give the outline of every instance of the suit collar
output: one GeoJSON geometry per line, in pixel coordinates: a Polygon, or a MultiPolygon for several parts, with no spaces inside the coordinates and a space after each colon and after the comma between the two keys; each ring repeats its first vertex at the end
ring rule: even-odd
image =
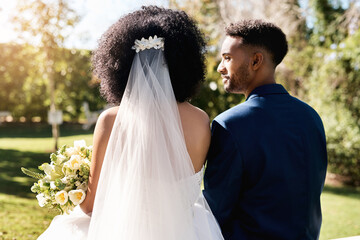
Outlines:
{"type": "Polygon", "coordinates": [[[263,85],[256,88],[251,92],[246,100],[246,101],[253,98],[265,95],[282,94],[288,94],[288,93],[284,87],[282,85],[278,84],[266,84],[268,85],[263,85]]]}

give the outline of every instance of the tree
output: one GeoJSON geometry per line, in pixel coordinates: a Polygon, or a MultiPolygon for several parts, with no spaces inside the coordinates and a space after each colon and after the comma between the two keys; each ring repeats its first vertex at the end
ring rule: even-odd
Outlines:
{"type": "Polygon", "coordinates": [[[352,35],[356,33],[357,29],[359,29],[360,25],[360,0],[356,0],[351,2],[349,7],[345,12],[342,17],[343,18],[342,25],[348,32],[346,32],[350,35],[352,35]]]}
{"type": "Polygon", "coordinates": [[[350,183],[354,185],[360,185],[360,170],[359,168],[360,160],[360,90],[358,87],[360,83],[360,62],[358,57],[360,53],[360,48],[358,44],[360,40],[360,30],[346,38],[332,49],[321,47],[316,48],[313,55],[313,69],[305,82],[306,93],[305,97],[306,101],[316,109],[322,118],[326,131],[329,162],[329,171],[349,177],[350,183]]]}
{"type": "Polygon", "coordinates": [[[342,17],[345,11],[339,3],[335,4],[333,2],[335,1],[325,0],[311,0],[309,1],[312,11],[312,16],[314,20],[313,25],[310,29],[311,33],[310,43],[317,45],[323,46],[330,47],[331,44],[336,43],[336,44],[346,37],[348,31],[344,28],[338,27],[341,26],[344,19],[342,17]]]}
{"type": "MultiPolygon", "coordinates": [[[[38,40],[37,43],[40,51],[44,53],[44,58],[42,71],[42,75],[48,85],[48,93],[50,97],[50,112],[54,112],[56,109],[56,101],[55,88],[54,71],[55,55],[58,48],[63,46],[64,41],[69,34],[71,30],[79,20],[79,17],[75,11],[69,6],[69,2],[66,0],[22,0],[18,2],[17,11],[13,17],[13,22],[17,24],[18,28],[16,29],[24,36],[29,36],[38,40]]],[[[57,149],[57,145],[59,133],[59,128],[57,124],[52,124],[52,131],[55,142],[55,149],[57,149]]]]}
{"type": "Polygon", "coordinates": [[[43,103],[45,101],[45,97],[43,93],[46,88],[44,81],[41,78],[37,69],[38,65],[38,55],[35,51],[34,47],[24,44],[25,45],[13,44],[0,44],[0,87],[3,91],[0,92],[0,110],[10,111],[15,120],[22,116],[29,118],[31,113],[36,112],[38,117],[47,113],[43,111],[39,113],[38,106],[43,109],[44,108],[43,103]]]}
{"type": "Polygon", "coordinates": [[[301,13],[302,13],[301,9],[297,0],[216,0],[222,19],[226,24],[244,19],[261,19],[272,22],[279,26],[288,36],[291,36],[298,33],[299,28],[302,28],[304,24],[304,18],[301,13]]]}
{"type": "Polygon", "coordinates": [[[87,50],[65,49],[59,49],[59,54],[57,56],[55,67],[55,72],[54,76],[56,88],[56,94],[58,97],[57,102],[57,106],[64,110],[64,115],[69,119],[78,120],[82,112],[83,102],[85,101],[89,103],[90,108],[97,110],[101,109],[105,104],[105,100],[100,97],[99,87],[100,83],[97,79],[93,77],[91,70],[91,51],[87,50]]]}
{"type": "MultiPolygon", "coordinates": [[[[0,44],[0,89],[5,90],[0,92],[0,111],[10,111],[15,121],[24,116],[27,121],[31,120],[34,116],[40,117],[41,121],[45,121],[47,117],[47,111],[50,101],[48,94],[44,94],[47,90],[47,80],[43,77],[42,64],[44,60],[44,53],[38,51],[37,47],[24,44],[5,43],[7,44],[0,44]]],[[[94,78],[91,72],[91,51],[87,50],[68,49],[58,48],[55,54],[56,58],[54,64],[54,75],[56,102],[56,106],[64,111],[64,120],[71,121],[77,121],[82,115],[82,109],[84,101],[88,102],[91,109],[96,110],[102,109],[105,104],[105,100],[100,97],[99,86],[99,81],[94,78]]]]}

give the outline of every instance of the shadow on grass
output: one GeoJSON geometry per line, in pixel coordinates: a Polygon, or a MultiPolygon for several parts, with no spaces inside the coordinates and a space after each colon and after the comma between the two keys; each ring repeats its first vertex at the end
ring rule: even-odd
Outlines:
{"type": "MultiPolygon", "coordinates": [[[[46,123],[5,123],[0,126],[0,138],[43,138],[52,137],[52,133],[51,126],[46,123]]],[[[93,125],[89,130],[83,130],[81,124],[75,123],[65,123],[60,126],[60,136],[71,136],[76,135],[89,134],[93,133],[94,127],[93,125]]]]}
{"type": "MultiPolygon", "coordinates": [[[[49,157],[49,153],[34,152],[26,151],[21,151],[9,149],[0,149],[0,192],[6,194],[14,195],[22,197],[33,198],[34,194],[29,189],[36,180],[29,177],[23,174],[20,168],[24,167],[34,171],[41,171],[36,168],[41,164],[50,161],[49,157]]],[[[356,199],[360,199],[360,188],[348,187],[335,187],[327,185],[324,188],[324,192],[328,192],[333,194],[340,195],[356,199]]],[[[78,134],[77,130],[70,132],[74,135],[78,134]]],[[[85,131],[80,128],[83,132],[87,132],[85,131]]],[[[30,137],[34,137],[33,135],[30,137]]]]}
{"type": "Polygon", "coordinates": [[[337,187],[326,185],[324,188],[323,192],[326,192],[334,194],[352,198],[356,199],[360,199],[360,189],[358,188],[347,186],[337,187]]]}
{"type": "Polygon", "coordinates": [[[49,162],[49,153],[42,153],[21,151],[5,149],[0,149],[0,192],[6,194],[19,196],[20,197],[33,198],[34,194],[29,189],[36,180],[27,176],[23,174],[20,168],[23,167],[40,172],[37,168],[39,165],[45,162],[49,162]]]}

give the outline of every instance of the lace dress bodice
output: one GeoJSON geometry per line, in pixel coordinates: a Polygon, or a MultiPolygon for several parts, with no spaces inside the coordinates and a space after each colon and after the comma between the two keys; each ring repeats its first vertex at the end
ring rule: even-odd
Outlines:
{"type": "Polygon", "coordinates": [[[193,175],[189,180],[191,182],[190,186],[192,186],[192,203],[195,203],[199,196],[201,189],[201,185],[203,177],[204,171],[204,165],[201,170],[193,175]]]}

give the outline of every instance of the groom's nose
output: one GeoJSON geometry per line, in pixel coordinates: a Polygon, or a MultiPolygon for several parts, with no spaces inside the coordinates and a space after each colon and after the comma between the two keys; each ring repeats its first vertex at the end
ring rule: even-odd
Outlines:
{"type": "Polygon", "coordinates": [[[217,70],[217,72],[222,73],[223,73],[227,70],[226,69],[223,64],[223,59],[219,64],[217,70]]]}

